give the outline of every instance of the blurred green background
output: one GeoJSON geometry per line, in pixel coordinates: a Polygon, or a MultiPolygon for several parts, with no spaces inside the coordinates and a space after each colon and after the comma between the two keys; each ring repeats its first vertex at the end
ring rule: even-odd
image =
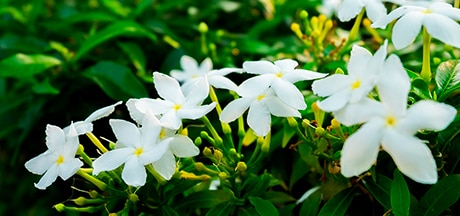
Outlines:
{"type": "MultiPolygon", "coordinates": [[[[44,191],[36,189],[33,184],[41,177],[28,172],[24,167],[25,162],[46,150],[45,139],[45,124],[52,124],[63,128],[72,122],[85,119],[92,111],[120,100],[125,101],[129,98],[154,97],[151,74],[154,70],[169,73],[170,69],[179,68],[179,58],[186,53],[199,61],[211,56],[215,68],[228,67],[240,67],[244,60],[257,60],[263,57],[294,57],[304,50],[290,29],[290,25],[296,18],[301,10],[307,10],[313,14],[320,1],[306,0],[243,0],[239,1],[203,0],[16,0],[0,0],[0,215],[56,215],[53,205],[71,198],[74,191],[68,186],[78,184],[73,178],[65,182],[60,179],[44,191]]],[[[107,136],[112,136],[105,119],[95,124],[95,133],[107,136]]],[[[114,115],[119,118],[127,117],[126,111],[121,105],[114,115]]],[[[80,142],[89,142],[83,137],[80,142]]]]}

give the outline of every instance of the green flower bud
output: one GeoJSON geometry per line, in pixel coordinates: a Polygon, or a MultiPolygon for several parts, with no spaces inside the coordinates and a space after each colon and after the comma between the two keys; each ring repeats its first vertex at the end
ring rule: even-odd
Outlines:
{"type": "Polygon", "coordinates": [[[241,161],[237,163],[236,170],[241,171],[246,171],[247,169],[247,164],[245,162],[241,161]]]}
{"type": "Polygon", "coordinates": [[[131,202],[135,203],[140,200],[139,199],[139,198],[137,194],[131,193],[133,194],[129,194],[128,198],[131,202]]]}
{"type": "Polygon", "coordinates": [[[64,204],[60,203],[53,206],[58,212],[64,212],[66,208],[66,206],[64,204]]]}
{"type": "Polygon", "coordinates": [[[201,22],[198,27],[198,31],[202,33],[204,33],[208,32],[209,29],[208,28],[207,24],[203,22],[201,22]]]}

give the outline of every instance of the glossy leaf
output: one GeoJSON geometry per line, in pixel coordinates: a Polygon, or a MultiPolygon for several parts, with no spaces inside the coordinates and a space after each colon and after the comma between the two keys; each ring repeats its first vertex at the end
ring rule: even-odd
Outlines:
{"type": "Polygon", "coordinates": [[[191,194],[183,199],[182,202],[178,202],[177,205],[177,209],[184,208],[212,208],[222,203],[227,202],[230,200],[230,195],[226,192],[222,190],[214,190],[210,191],[199,191],[191,194]]]}
{"type": "Polygon", "coordinates": [[[375,182],[371,179],[366,180],[365,179],[364,184],[366,188],[372,196],[373,197],[386,209],[391,209],[391,205],[390,196],[391,190],[392,180],[385,176],[381,175],[377,175],[376,181],[375,182]]]}
{"type": "Polygon", "coordinates": [[[107,41],[111,39],[122,35],[127,36],[142,36],[146,37],[150,39],[154,42],[157,40],[156,36],[138,24],[134,22],[130,21],[119,21],[112,24],[88,38],[85,43],[82,44],[80,48],[77,52],[73,60],[76,61],[85,55],[89,51],[102,43],[107,41]]]}
{"type": "Polygon", "coordinates": [[[137,70],[139,72],[142,74],[146,73],[145,72],[146,62],[145,56],[142,50],[137,44],[128,42],[119,42],[117,44],[129,58],[134,66],[137,70]]]}
{"type": "Polygon", "coordinates": [[[295,198],[288,194],[280,191],[268,191],[262,195],[261,198],[262,198],[271,202],[271,203],[278,204],[283,204],[289,202],[295,201],[295,198]]]}
{"type": "Polygon", "coordinates": [[[0,77],[14,77],[18,78],[30,76],[43,72],[49,68],[56,66],[61,64],[61,60],[50,56],[40,54],[28,55],[19,53],[0,61],[0,77]]]}
{"type": "Polygon", "coordinates": [[[279,216],[279,213],[275,206],[269,201],[266,200],[259,197],[249,197],[249,200],[251,204],[255,207],[255,209],[259,215],[264,216],[279,216]]]}
{"type": "Polygon", "coordinates": [[[336,216],[340,216],[345,215],[353,199],[354,193],[355,193],[355,189],[356,188],[352,187],[351,188],[347,188],[343,190],[337,194],[324,205],[318,215],[321,216],[329,216],[333,215],[336,216]]]}
{"type": "Polygon", "coordinates": [[[406,183],[404,178],[400,172],[397,168],[394,172],[394,178],[391,185],[391,193],[390,191],[391,203],[392,211],[396,216],[403,215],[409,215],[410,203],[410,194],[409,189],[406,183]]]}
{"type": "Polygon", "coordinates": [[[458,188],[460,184],[460,174],[450,175],[445,177],[439,181],[429,189],[421,199],[420,202],[420,206],[426,208],[426,211],[422,214],[425,216],[436,216],[441,214],[445,209],[449,207],[457,201],[460,197],[460,191],[458,188]]]}
{"type": "Polygon", "coordinates": [[[444,62],[439,65],[436,71],[435,82],[436,80],[437,89],[438,101],[443,101],[453,92],[460,89],[460,60],[451,60],[444,62]]]}
{"type": "Polygon", "coordinates": [[[226,203],[222,203],[218,205],[217,205],[209,210],[206,214],[206,216],[223,215],[230,215],[231,211],[233,210],[232,206],[230,202],[224,202],[226,203]]]}
{"type": "Polygon", "coordinates": [[[117,64],[112,62],[100,62],[87,70],[82,74],[86,77],[94,81],[107,95],[115,100],[122,100],[126,101],[130,98],[137,98],[148,97],[148,93],[144,86],[131,71],[130,69],[122,65],[117,64]]]}
{"type": "Polygon", "coordinates": [[[313,192],[302,204],[300,211],[300,215],[310,216],[314,216],[318,214],[318,210],[321,203],[322,194],[321,190],[316,190],[318,191],[313,192]]]}

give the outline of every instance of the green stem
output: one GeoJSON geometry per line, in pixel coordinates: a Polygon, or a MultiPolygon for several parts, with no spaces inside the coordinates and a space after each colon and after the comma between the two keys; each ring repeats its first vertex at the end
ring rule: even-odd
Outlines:
{"type": "Polygon", "coordinates": [[[423,27],[423,56],[422,69],[420,75],[423,80],[428,83],[430,83],[432,75],[431,71],[430,60],[430,51],[431,37],[427,31],[425,27],[423,27]]]}
{"type": "Polygon", "coordinates": [[[459,8],[460,6],[460,0],[455,0],[454,2],[454,6],[455,8],[459,8]]]}
{"type": "Polygon", "coordinates": [[[365,11],[365,9],[363,8],[356,18],[353,26],[349,33],[348,38],[346,44],[342,47],[345,49],[350,45],[357,39],[361,24],[365,11]]]}
{"type": "Polygon", "coordinates": [[[205,116],[204,115],[201,119],[205,125],[209,130],[215,141],[217,146],[215,147],[223,147],[223,140],[219,135],[211,123],[209,119],[205,116]]]}
{"type": "Polygon", "coordinates": [[[153,175],[160,185],[164,185],[166,182],[166,181],[154,168],[152,164],[149,164],[145,166],[148,171],[153,175]]]}
{"type": "Polygon", "coordinates": [[[102,143],[99,140],[93,133],[89,132],[90,133],[86,133],[86,134],[88,137],[98,149],[102,151],[102,153],[108,152],[108,149],[104,147],[102,143]]]}
{"type": "Polygon", "coordinates": [[[80,144],[80,145],[77,151],[77,154],[81,156],[84,162],[88,164],[88,165],[92,167],[92,161],[90,157],[84,152],[84,148],[83,145],[80,144]]]}
{"type": "Polygon", "coordinates": [[[80,176],[89,181],[96,186],[102,191],[106,190],[107,184],[103,182],[95,177],[85,172],[81,169],[79,170],[78,170],[76,174],[80,175],[80,176]]]}

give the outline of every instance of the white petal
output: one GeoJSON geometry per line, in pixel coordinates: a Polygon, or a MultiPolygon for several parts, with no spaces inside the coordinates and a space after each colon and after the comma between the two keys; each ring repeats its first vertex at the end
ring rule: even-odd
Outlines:
{"type": "Polygon", "coordinates": [[[153,162],[158,160],[168,151],[170,142],[172,141],[172,138],[167,138],[162,140],[158,143],[155,143],[144,148],[144,153],[140,155],[140,160],[142,164],[146,165],[153,162]]]}
{"type": "Polygon", "coordinates": [[[139,158],[137,157],[133,157],[127,161],[126,162],[123,169],[122,174],[122,178],[125,182],[127,184],[131,186],[139,187],[144,185],[146,181],[147,175],[144,165],[140,163],[139,158]]]}
{"type": "Polygon", "coordinates": [[[356,103],[350,103],[343,108],[333,113],[335,118],[345,126],[351,126],[357,124],[363,123],[367,121],[376,116],[383,115],[385,111],[383,105],[377,101],[367,98],[366,98],[356,103]]]}
{"type": "Polygon", "coordinates": [[[282,78],[292,83],[293,83],[304,80],[312,80],[322,78],[328,75],[325,73],[314,72],[312,71],[301,69],[294,69],[294,70],[288,73],[285,73],[282,78]]]}
{"type": "Polygon", "coordinates": [[[179,84],[177,80],[166,75],[158,72],[154,72],[154,78],[155,90],[156,88],[158,94],[164,99],[172,102],[178,104],[182,104],[185,99],[185,98],[182,92],[179,84]]]}
{"type": "Polygon", "coordinates": [[[412,136],[402,134],[395,130],[386,130],[386,132],[382,138],[382,148],[389,153],[402,173],[414,180],[420,183],[427,184],[434,184],[437,180],[437,169],[435,161],[429,148],[418,139],[412,136]]]}
{"type": "Polygon", "coordinates": [[[199,154],[199,150],[198,148],[188,136],[179,135],[175,135],[172,140],[170,144],[170,148],[174,155],[181,158],[186,157],[191,157],[195,156],[199,154]]]}
{"type": "Polygon", "coordinates": [[[271,74],[262,74],[264,75],[259,75],[248,79],[241,83],[237,90],[237,92],[240,96],[247,97],[257,96],[261,94],[267,90],[271,84],[273,79],[275,79],[275,75],[271,74]]]}
{"type": "Polygon", "coordinates": [[[122,103],[122,101],[118,101],[118,102],[112,105],[98,109],[85,119],[86,122],[92,122],[102,118],[108,116],[115,111],[115,107],[120,104],[122,103]]]}
{"type": "Polygon", "coordinates": [[[66,180],[72,176],[83,166],[83,162],[81,161],[77,158],[65,158],[65,159],[64,163],[63,163],[58,166],[59,168],[59,176],[64,180],[66,180]]]}
{"type": "Polygon", "coordinates": [[[111,119],[110,118],[109,123],[117,139],[117,142],[120,143],[125,146],[134,148],[139,147],[141,147],[141,135],[138,128],[132,123],[124,120],[116,119],[111,119]]]}
{"type": "Polygon", "coordinates": [[[394,20],[399,18],[405,14],[409,12],[414,10],[413,8],[415,7],[411,6],[402,6],[392,11],[387,15],[375,21],[374,22],[371,26],[373,28],[380,28],[385,29],[388,24],[394,20]]]}
{"type": "Polygon", "coordinates": [[[232,91],[236,91],[237,90],[237,86],[234,82],[229,79],[225,77],[219,76],[212,76],[214,77],[209,77],[209,79],[208,80],[210,85],[216,88],[232,90],[232,91]]]}
{"type": "Polygon", "coordinates": [[[272,88],[276,93],[279,98],[288,105],[296,109],[301,110],[305,109],[306,107],[305,99],[299,89],[293,84],[280,78],[275,78],[272,83],[272,88]]]}
{"type": "MultiPolygon", "coordinates": [[[[93,130],[93,124],[91,122],[81,121],[77,121],[79,122],[74,122],[73,124],[76,130],[76,132],[79,136],[80,135],[94,131],[93,130]]],[[[63,129],[64,133],[68,133],[70,129],[70,125],[63,129]]]]}
{"type": "Polygon", "coordinates": [[[136,104],[139,99],[130,99],[126,102],[126,106],[129,112],[131,118],[138,124],[142,124],[142,121],[144,117],[145,111],[143,112],[139,109],[137,108],[136,104]]]}
{"type": "Polygon", "coordinates": [[[380,70],[382,67],[387,56],[387,54],[388,40],[385,40],[383,44],[380,47],[375,53],[373,57],[371,58],[370,59],[367,65],[367,67],[369,68],[365,69],[366,73],[362,73],[360,74],[364,76],[360,78],[365,78],[372,74],[373,75],[378,75],[381,70],[380,70]]]}
{"type": "Polygon", "coordinates": [[[241,68],[221,68],[223,69],[213,70],[208,73],[208,77],[215,76],[225,76],[229,74],[230,73],[234,73],[232,72],[238,73],[242,73],[244,70],[241,68]]]}
{"type": "Polygon", "coordinates": [[[422,21],[424,18],[424,14],[421,12],[410,12],[400,18],[395,24],[392,31],[392,41],[396,49],[400,49],[404,48],[414,41],[414,40],[420,32],[422,25],[422,21]]]}
{"type": "Polygon", "coordinates": [[[25,166],[29,172],[36,174],[41,175],[46,171],[54,164],[56,159],[54,155],[49,151],[47,151],[31,159],[25,163],[25,166]]]}
{"type": "Polygon", "coordinates": [[[443,15],[433,13],[431,14],[427,14],[423,20],[423,24],[426,28],[429,34],[434,38],[438,39],[443,42],[458,48],[460,48],[460,37],[459,39],[460,31],[460,25],[455,21],[443,15]]]}
{"type": "Polygon", "coordinates": [[[438,13],[451,18],[451,19],[458,20],[456,21],[460,20],[460,9],[456,8],[455,8],[450,4],[443,2],[434,2],[430,5],[429,9],[434,13],[438,13]]]}
{"type": "Polygon", "coordinates": [[[391,110],[393,114],[397,114],[404,115],[406,110],[408,94],[410,89],[410,80],[400,60],[396,55],[391,55],[384,64],[382,72],[379,77],[377,84],[379,96],[382,102],[387,105],[387,108],[391,110]]]}
{"type": "Polygon", "coordinates": [[[320,80],[315,80],[312,84],[312,89],[315,94],[322,97],[329,96],[337,92],[339,92],[349,87],[352,83],[352,78],[346,75],[338,74],[334,74],[320,80]]]}
{"type": "MultiPolygon", "coordinates": [[[[143,98],[139,99],[134,102],[135,109],[141,113],[144,114],[149,111],[153,113],[154,115],[158,115],[163,114],[167,112],[175,105],[173,102],[159,99],[143,98]]],[[[142,122],[143,116],[138,115],[134,117],[138,118],[141,117],[139,122],[142,122]]]]}
{"type": "Polygon", "coordinates": [[[280,72],[278,67],[276,66],[271,62],[265,60],[261,60],[259,61],[245,61],[243,64],[243,68],[247,73],[256,74],[276,74],[276,73],[280,72]]]}
{"type": "Polygon", "coordinates": [[[93,162],[93,174],[96,175],[103,171],[108,171],[113,170],[117,168],[127,161],[131,156],[132,158],[134,153],[134,149],[130,148],[118,148],[120,149],[115,149],[107,152],[102,155],[93,162]]]}
{"type": "Polygon", "coordinates": [[[45,131],[46,135],[46,144],[49,150],[50,150],[53,152],[57,151],[58,148],[59,150],[59,146],[65,143],[65,136],[64,131],[60,128],[56,126],[48,124],[45,131]]]}
{"type": "Polygon", "coordinates": [[[177,114],[176,110],[171,110],[161,116],[160,121],[161,125],[164,127],[166,127],[175,130],[179,129],[182,123],[182,121],[180,117],[177,114]]]}
{"type": "Polygon", "coordinates": [[[353,89],[351,91],[351,97],[350,95],[349,101],[350,103],[354,103],[366,98],[370,91],[374,88],[375,84],[375,80],[366,80],[368,81],[362,80],[359,88],[353,89]]]}
{"type": "Polygon", "coordinates": [[[264,101],[270,112],[272,114],[279,117],[301,117],[301,115],[299,111],[288,105],[282,101],[277,97],[271,97],[264,100],[264,101]]]}
{"type": "Polygon", "coordinates": [[[169,151],[167,151],[163,156],[162,158],[152,163],[153,166],[158,173],[159,174],[164,178],[169,181],[174,174],[176,170],[176,163],[174,155],[169,151]]]}
{"type": "Polygon", "coordinates": [[[341,22],[346,22],[357,16],[360,12],[364,6],[364,4],[362,0],[344,0],[340,6],[339,7],[338,12],[338,16],[341,22]]]}
{"type": "Polygon", "coordinates": [[[397,126],[399,131],[404,131],[410,135],[415,134],[418,130],[423,129],[437,131],[445,129],[453,120],[455,118],[457,111],[454,107],[446,104],[432,101],[428,100],[424,100],[416,103],[411,106],[408,110],[404,119],[397,126]]]}
{"type": "Polygon", "coordinates": [[[220,121],[227,123],[231,122],[235,120],[243,114],[250,105],[254,98],[239,98],[229,103],[222,111],[220,115],[220,121]]]}
{"type": "Polygon", "coordinates": [[[347,64],[348,75],[355,77],[362,77],[366,75],[368,73],[373,71],[367,71],[367,66],[372,57],[372,54],[366,49],[357,45],[353,45],[352,50],[350,55],[350,59],[348,65],[347,64]]]}
{"type": "Polygon", "coordinates": [[[281,59],[283,60],[278,60],[273,63],[282,71],[280,71],[278,72],[287,73],[292,71],[298,66],[298,62],[294,60],[290,59],[281,59]]]}
{"type": "Polygon", "coordinates": [[[181,67],[184,71],[184,72],[188,72],[193,71],[191,72],[199,71],[198,66],[198,64],[195,59],[189,56],[185,55],[181,57],[180,61],[181,67]]]}
{"type": "Polygon", "coordinates": [[[211,59],[209,57],[205,59],[201,62],[200,67],[200,71],[204,73],[203,74],[207,73],[212,70],[212,66],[213,67],[211,59]]]}
{"type": "Polygon", "coordinates": [[[55,181],[58,175],[58,167],[55,165],[54,165],[47,170],[47,171],[42,177],[39,181],[38,183],[34,184],[36,188],[43,190],[45,189],[55,181]]]}
{"type": "Polygon", "coordinates": [[[209,84],[206,78],[202,79],[198,79],[189,87],[189,91],[185,93],[185,98],[184,103],[192,104],[195,105],[199,105],[208,97],[209,93],[209,84]]]}
{"type": "Polygon", "coordinates": [[[188,74],[184,71],[178,70],[171,70],[170,75],[174,78],[180,82],[182,82],[186,81],[191,78],[190,74],[188,74]]]}
{"type": "Polygon", "coordinates": [[[342,109],[348,102],[351,95],[351,91],[349,90],[343,90],[336,93],[321,101],[318,101],[317,104],[320,109],[327,112],[333,112],[342,109]]]}
{"type": "Polygon", "coordinates": [[[366,14],[369,19],[373,22],[374,22],[383,17],[386,15],[386,9],[383,3],[379,0],[370,0],[372,1],[366,0],[368,1],[364,1],[365,6],[366,10],[366,14]]]}
{"type": "Polygon", "coordinates": [[[248,112],[247,121],[248,124],[254,131],[258,136],[263,136],[267,135],[270,130],[271,124],[271,115],[267,107],[265,107],[263,103],[257,102],[253,102],[250,107],[248,112]]]}
{"type": "Polygon", "coordinates": [[[370,121],[365,124],[357,131],[353,134],[345,141],[341,154],[341,173],[346,177],[358,176],[371,168],[372,164],[376,161],[379,150],[381,137],[382,137],[382,130],[384,126],[384,122],[379,119],[375,119],[374,121],[370,121]]]}
{"type": "Polygon", "coordinates": [[[157,141],[161,130],[161,126],[159,121],[152,113],[148,112],[147,112],[144,118],[142,123],[142,127],[140,128],[141,138],[141,142],[144,147],[148,145],[155,144],[157,141]]]}
{"type": "Polygon", "coordinates": [[[212,103],[207,105],[191,107],[186,107],[177,111],[178,115],[183,119],[192,119],[194,120],[202,117],[208,113],[213,110],[216,104],[214,102],[212,103]]]}

